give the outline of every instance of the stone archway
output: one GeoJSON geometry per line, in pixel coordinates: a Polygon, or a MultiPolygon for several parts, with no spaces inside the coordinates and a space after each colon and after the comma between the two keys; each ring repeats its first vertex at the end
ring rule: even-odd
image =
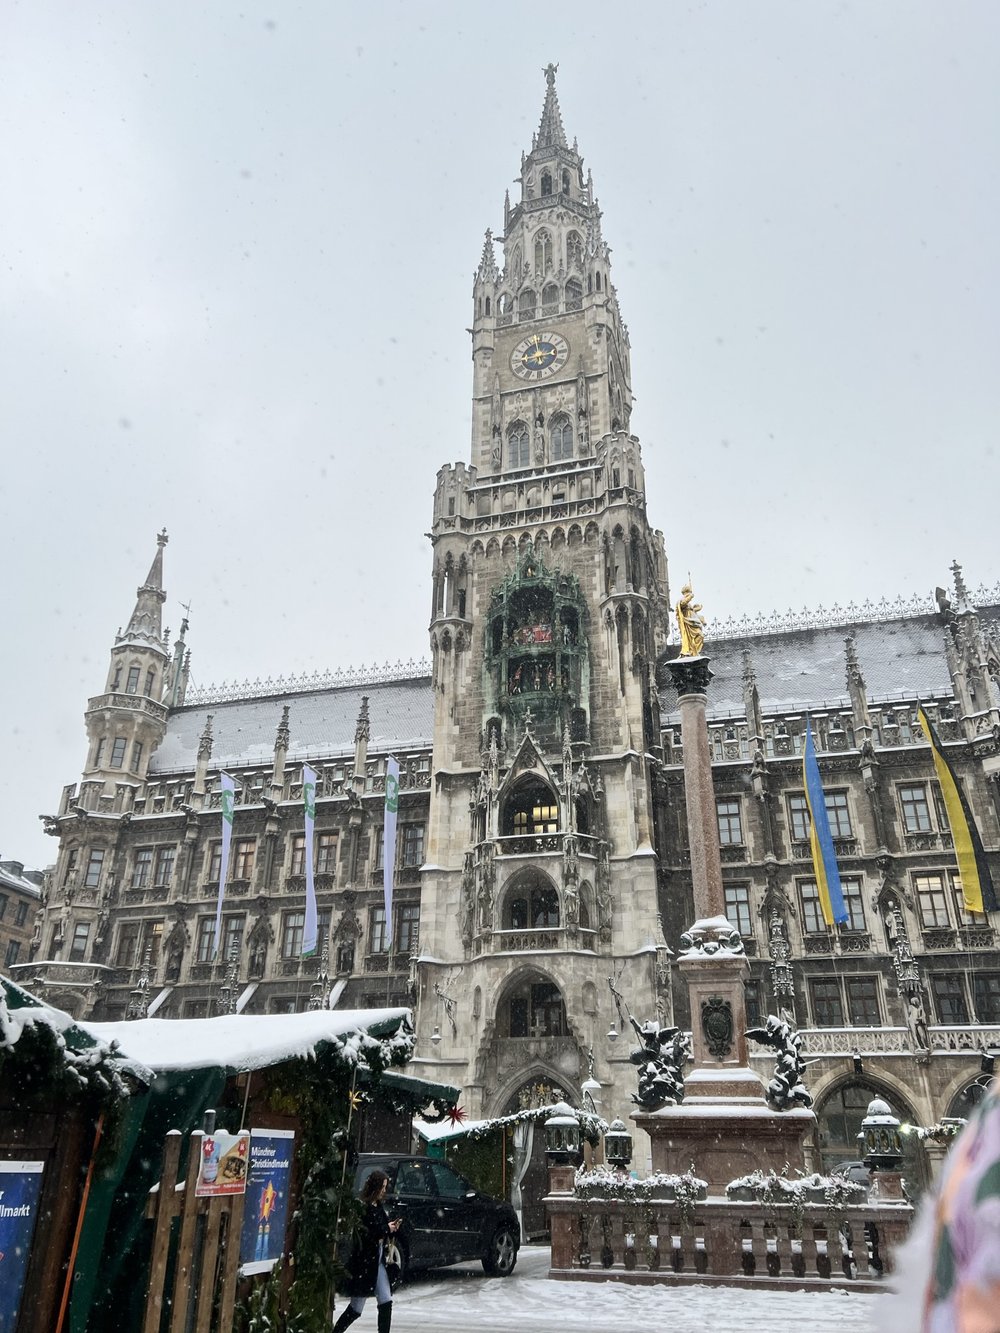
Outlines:
{"type": "MultiPolygon", "coordinates": [[[[857,1139],[869,1102],[876,1096],[885,1100],[902,1123],[913,1123],[916,1117],[912,1106],[901,1097],[895,1089],[889,1089],[879,1081],[862,1074],[840,1081],[818,1101],[815,1110],[817,1118],[816,1138],[820,1171],[827,1173],[841,1162],[861,1160],[862,1152],[857,1139]]],[[[927,1185],[928,1169],[924,1152],[915,1135],[903,1137],[905,1155],[902,1168],[903,1174],[915,1191],[921,1192],[927,1185]]]]}

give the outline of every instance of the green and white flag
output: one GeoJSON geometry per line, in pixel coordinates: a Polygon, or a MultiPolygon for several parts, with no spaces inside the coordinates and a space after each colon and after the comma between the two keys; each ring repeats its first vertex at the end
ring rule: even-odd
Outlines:
{"type": "Polygon", "coordinates": [[[385,804],[383,842],[384,900],[385,907],[386,951],[390,950],[392,943],[392,907],[396,843],[396,831],[399,795],[399,765],[397,760],[390,756],[387,760],[385,786],[385,804]]]}
{"type": "Polygon", "coordinates": [[[301,948],[301,957],[307,957],[316,953],[317,943],[318,918],[314,879],[314,854],[313,854],[316,788],[316,772],[304,764],[302,785],[305,814],[305,857],[306,899],[304,929],[301,948]]]}
{"type": "Polygon", "coordinates": [[[219,885],[213,947],[213,960],[218,958],[221,936],[224,889],[228,874],[235,802],[235,780],[229,775],[223,772],[220,776],[222,815],[222,832],[219,885]]]}

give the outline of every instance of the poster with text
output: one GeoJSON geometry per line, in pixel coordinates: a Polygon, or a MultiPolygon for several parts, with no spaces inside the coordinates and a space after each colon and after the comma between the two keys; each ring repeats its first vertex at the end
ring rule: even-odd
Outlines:
{"type": "Polygon", "coordinates": [[[287,1218],[294,1137],[294,1131],[275,1129],[252,1129],[250,1140],[250,1161],[240,1251],[241,1270],[245,1275],[269,1271],[282,1256],[287,1218]]]}
{"type": "Polygon", "coordinates": [[[17,1324],[18,1314],[37,1216],[44,1161],[0,1160],[0,1330],[4,1333],[12,1333],[17,1324]]]}
{"type": "Polygon", "coordinates": [[[195,1191],[196,1197],[213,1197],[243,1193],[246,1187],[250,1137],[247,1131],[234,1135],[224,1131],[219,1131],[204,1136],[202,1140],[200,1168],[195,1191]]]}

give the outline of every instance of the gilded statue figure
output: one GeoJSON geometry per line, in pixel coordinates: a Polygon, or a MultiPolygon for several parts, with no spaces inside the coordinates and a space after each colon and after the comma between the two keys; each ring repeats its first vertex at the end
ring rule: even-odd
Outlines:
{"type": "Polygon", "coordinates": [[[704,621],[701,616],[702,606],[694,601],[694,594],[690,584],[685,584],[681,590],[681,595],[676,607],[676,614],[681,640],[681,657],[695,657],[702,654],[704,647],[704,621]]]}

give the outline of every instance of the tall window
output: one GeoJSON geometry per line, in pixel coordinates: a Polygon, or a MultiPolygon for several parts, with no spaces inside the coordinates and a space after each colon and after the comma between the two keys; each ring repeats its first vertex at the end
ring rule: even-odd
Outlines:
{"type": "Polygon", "coordinates": [[[221,873],[221,841],[214,841],[209,846],[207,862],[206,879],[209,883],[218,883],[221,873]]]}
{"type": "Polygon", "coordinates": [[[550,434],[551,461],[558,461],[566,459],[572,459],[574,450],[573,427],[565,415],[553,419],[550,434]]]}
{"type": "Polygon", "coordinates": [[[141,848],[136,851],[134,860],[131,887],[137,889],[146,887],[150,882],[153,864],[153,848],[141,848]]]}
{"type": "Polygon", "coordinates": [[[727,919],[734,925],[741,936],[749,937],[753,935],[750,901],[750,891],[748,885],[725,885],[724,894],[727,919]]]}
{"type": "Polygon", "coordinates": [[[370,945],[369,952],[375,954],[389,951],[386,927],[386,917],[384,907],[372,908],[370,922],[370,945]]]}
{"type": "Polygon", "coordinates": [[[508,467],[513,468],[524,468],[530,466],[531,459],[530,442],[530,436],[527,425],[522,422],[512,424],[508,437],[508,467]]]}
{"type": "Polygon", "coordinates": [[[322,833],[317,836],[316,853],[316,870],[318,874],[335,874],[338,839],[336,833],[322,833]]]}
{"type": "Polygon", "coordinates": [[[809,982],[814,1022],[818,1026],[843,1027],[844,1023],[843,1006],[839,981],[828,979],[814,979],[809,982]]]}
{"type": "Polygon", "coordinates": [[[126,694],[137,694],[140,675],[140,668],[134,665],[129,667],[127,675],[126,688],[126,694]]]}
{"type": "Polygon", "coordinates": [[[581,234],[575,231],[570,231],[566,237],[566,260],[568,269],[577,268],[582,268],[583,262],[583,246],[581,234]]]}
{"type": "Polygon", "coordinates": [[[94,888],[99,887],[105,855],[104,849],[91,849],[89,856],[84,881],[84,887],[94,888]]]}
{"type": "Polygon", "coordinates": [[[98,768],[102,766],[107,743],[105,738],[101,738],[96,743],[93,760],[93,767],[98,768]]]}
{"type": "Polygon", "coordinates": [[[847,792],[827,792],[824,799],[832,837],[840,839],[850,839],[853,835],[847,796],[847,792]]]}
{"type": "Polygon", "coordinates": [[[110,763],[110,767],[116,769],[121,769],[124,763],[127,741],[125,737],[118,737],[113,740],[110,763]]]}
{"type": "Polygon", "coordinates": [[[196,943],[196,962],[201,963],[212,963],[213,956],[215,932],[215,917],[204,917],[199,919],[196,943]]]}
{"type": "Polygon", "coordinates": [[[513,830],[514,834],[543,833],[553,833],[558,831],[558,808],[556,804],[541,800],[536,802],[528,809],[516,811],[513,816],[513,830]]]}
{"type": "Polygon", "coordinates": [[[398,933],[397,946],[398,952],[404,955],[409,955],[415,952],[418,946],[419,936],[419,904],[408,904],[400,905],[398,917],[398,933]]]}
{"type": "Polygon", "coordinates": [[[306,841],[305,834],[295,834],[291,839],[291,849],[289,873],[294,876],[305,875],[305,849],[306,841]]]}
{"type": "Polygon", "coordinates": [[[4,919],[6,915],[6,911],[9,903],[9,895],[5,894],[0,894],[0,920],[4,919]]]}
{"type": "Polygon", "coordinates": [[[559,290],[557,284],[548,284],[543,288],[542,295],[542,315],[558,314],[559,300],[559,290]]]}
{"type": "Polygon", "coordinates": [[[143,751],[143,743],[139,741],[135,741],[132,748],[131,767],[133,771],[138,771],[140,767],[143,751]]]}
{"type": "Polygon", "coordinates": [[[580,310],[582,306],[583,289],[582,284],[578,278],[572,278],[567,281],[565,289],[565,307],[568,312],[580,310]]]}
{"type": "Polygon", "coordinates": [[[793,794],[788,797],[788,804],[791,839],[798,842],[808,841],[810,834],[810,816],[807,801],[804,794],[793,794]]]}
{"type": "Polygon", "coordinates": [[[801,881],[799,886],[802,911],[802,926],[804,934],[815,934],[820,933],[827,929],[822,913],[817,884],[811,880],[801,881]]]}
{"type": "Polygon", "coordinates": [[[169,886],[172,878],[176,852],[176,846],[159,847],[156,856],[156,864],[154,878],[154,884],[159,887],[169,886]]]}
{"type": "Polygon", "coordinates": [[[11,966],[16,963],[20,950],[20,942],[11,938],[8,942],[5,958],[5,966],[11,966]]]}
{"type": "Polygon", "coordinates": [[[723,846],[732,845],[742,845],[744,840],[741,822],[740,800],[736,799],[718,799],[716,803],[719,835],[720,842],[723,846]]]}
{"type": "Polygon", "coordinates": [[[90,928],[90,924],[85,922],[77,922],[74,927],[74,931],[70,946],[69,961],[74,962],[81,962],[85,960],[90,928]]]}
{"type": "Polygon", "coordinates": [[[287,960],[300,958],[304,931],[305,917],[304,911],[285,912],[282,919],[281,954],[282,958],[287,960]]]}
{"type": "Polygon", "coordinates": [[[924,784],[900,785],[899,795],[905,831],[909,833],[928,832],[932,827],[926,788],[924,784]]]}
{"type": "Polygon", "coordinates": [[[846,985],[848,1009],[851,1025],[861,1027],[876,1027],[881,1025],[882,1020],[878,990],[878,978],[874,976],[848,977],[846,985]]]}
{"type": "Polygon", "coordinates": [[[403,832],[402,863],[404,867],[419,867],[423,862],[424,839],[424,824],[408,824],[403,826],[403,832]]]}
{"type": "Polygon", "coordinates": [[[148,668],[146,675],[144,692],[147,697],[152,697],[154,689],[156,674],[154,668],[148,668]]]}
{"type": "Polygon", "coordinates": [[[231,878],[239,880],[247,880],[252,877],[255,852],[255,839],[239,839],[234,842],[233,867],[231,878]]]}
{"type": "Polygon", "coordinates": [[[23,901],[18,904],[15,915],[15,926],[19,927],[24,925],[27,919],[28,909],[28,904],[23,901]]]}
{"type": "Polygon", "coordinates": [[[243,915],[226,915],[223,920],[223,929],[222,960],[227,962],[234,954],[238,957],[241,951],[245,919],[243,915]]]}
{"type": "Polygon", "coordinates": [[[543,275],[553,268],[553,246],[551,234],[545,229],[536,234],[534,246],[534,267],[536,275],[543,275]]]}
{"type": "Polygon", "coordinates": [[[924,928],[948,928],[951,924],[948,911],[944,876],[938,872],[914,876],[914,886],[918,903],[921,922],[924,928]]]}
{"type": "Polygon", "coordinates": [[[761,990],[761,983],[757,981],[746,981],[744,985],[744,990],[747,1026],[759,1026],[764,1020],[764,1012],[762,1007],[761,990]]]}
{"type": "Polygon", "coordinates": [[[946,1025],[967,1024],[969,1020],[968,1009],[963,979],[960,974],[938,974],[931,978],[933,991],[939,1022],[946,1025]]]}
{"type": "Polygon", "coordinates": [[[119,928],[119,932],[115,957],[115,966],[121,968],[132,968],[137,960],[140,926],[139,922],[126,922],[119,928]]]}
{"type": "Polygon", "coordinates": [[[531,289],[526,289],[520,293],[518,304],[519,321],[525,321],[534,319],[536,306],[536,293],[531,289]]]}
{"type": "Polygon", "coordinates": [[[841,883],[844,901],[848,916],[846,924],[847,929],[854,931],[865,931],[866,923],[862,893],[862,883],[860,879],[854,878],[842,878],[841,883]]]}
{"type": "Polygon", "coordinates": [[[375,833],[374,868],[376,872],[381,871],[384,867],[384,828],[378,828],[375,833]]]}
{"type": "Polygon", "coordinates": [[[63,885],[69,884],[73,879],[77,869],[79,857],[79,851],[76,847],[68,852],[64,870],[63,885]]]}
{"type": "Polygon", "coordinates": [[[976,1022],[994,1024],[1000,1023],[1000,973],[980,973],[973,976],[975,1014],[976,1022]]]}

